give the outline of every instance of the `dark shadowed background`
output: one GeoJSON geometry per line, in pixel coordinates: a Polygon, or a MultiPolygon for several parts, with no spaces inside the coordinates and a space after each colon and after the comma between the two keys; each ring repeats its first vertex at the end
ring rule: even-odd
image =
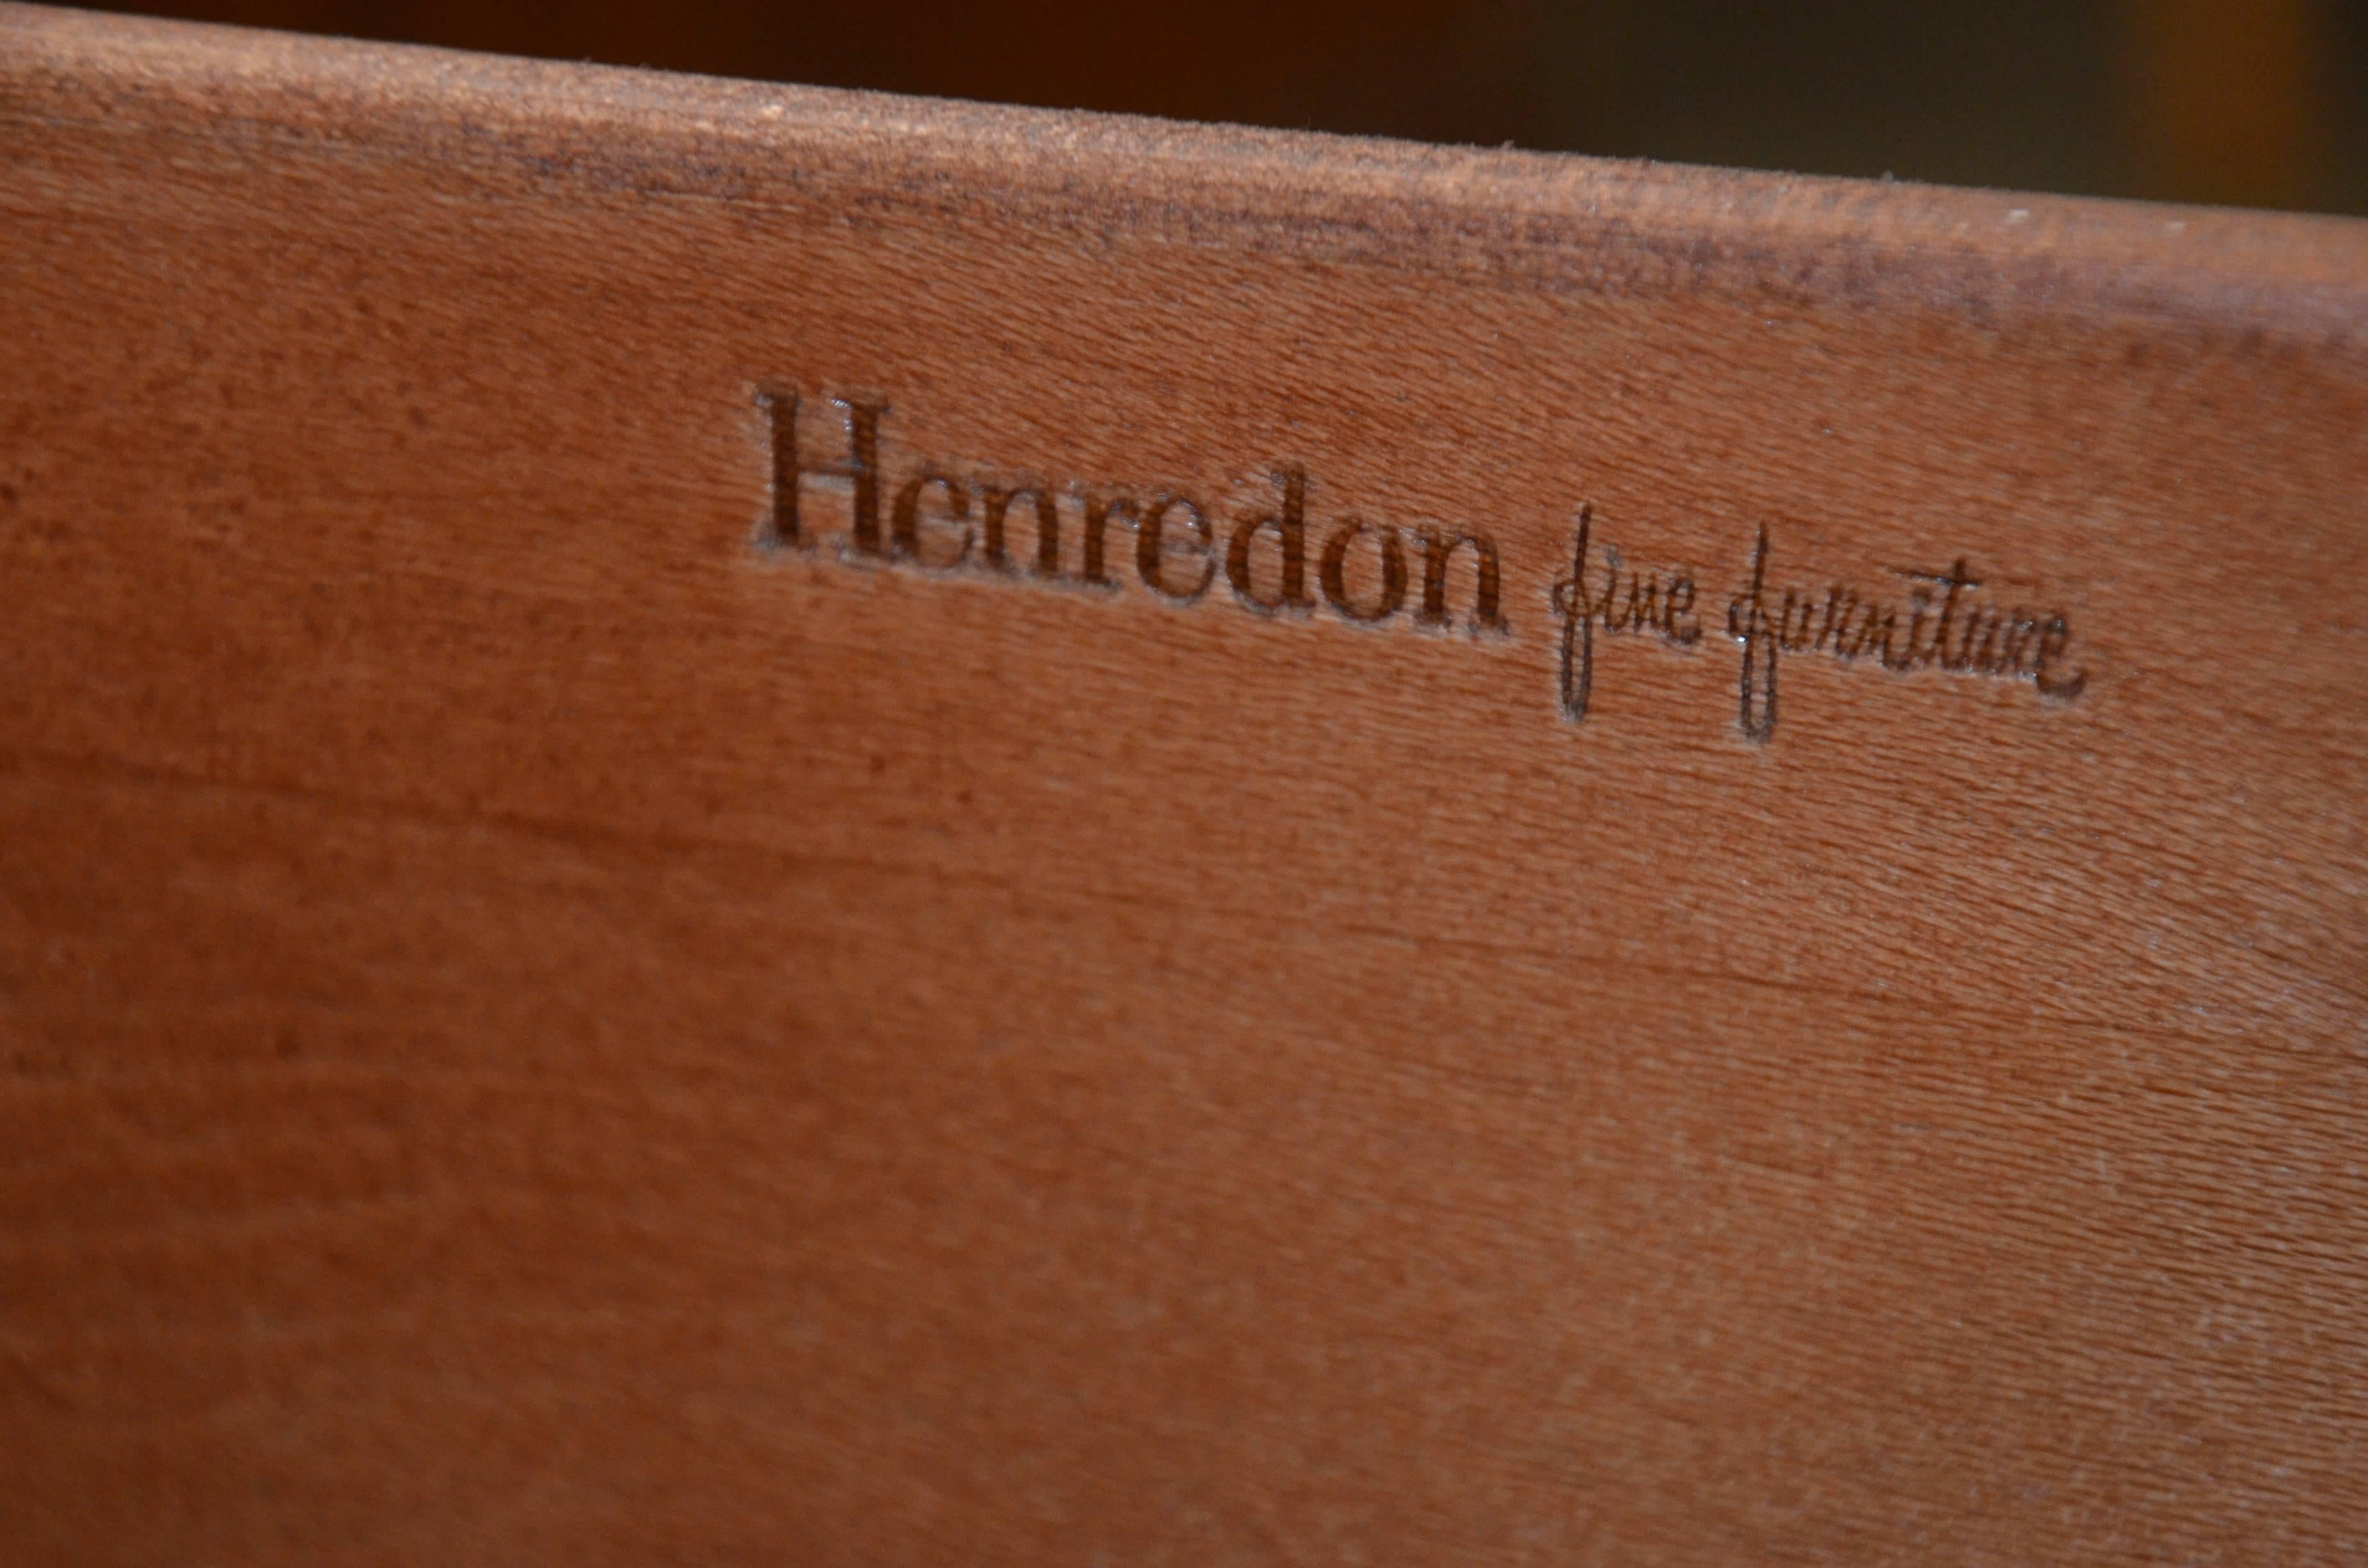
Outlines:
{"type": "Polygon", "coordinates": [[[516,0],[154,0],[108,8],[563,58],[971,98],[1813,172],[2368,213],[2368,6],[2328,0],[1843,0],[1787,4],[1722,0],[1503,0],[1491,4],[1395,0],[1040,0],[961,5],[940,0],[675,0],[668,4],[516,0]]]}

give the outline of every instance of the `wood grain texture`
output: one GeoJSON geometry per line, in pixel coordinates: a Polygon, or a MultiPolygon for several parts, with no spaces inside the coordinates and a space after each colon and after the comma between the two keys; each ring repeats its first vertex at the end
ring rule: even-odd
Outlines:
{"type": "MultiPolygon", "coordinates": [[[[1363,143],[666,77],[0,8],[0,1555],[11,1562],[2339,1562],[2368,1552],[2368,229],[2360,224],[1363,143]],[[1782,651],[1781,725],[1747,735],[1730,614],[1766,537],[1765,582],[1897,603],[1952,562],[2068,631],[2055,684],[1782,651]],[[1595,624],[1586,717],[1570,718],[1558,662],[1581,508],[1599,563],[1694,584],[1691,645],[1595,624]],[[959,568],[864,556],[848,404],[877,403],[882,517],[930,463],[973,503],[959,568]],[[1307,613],[1254,614],[1224,583],[1231,535],[1287,506],[1278,472],[1304,473],[1307,613]],[[1501,634],[1463,625],[1478,590],[1456,557],[1447,629],[1421,626],[1419,525],[1484,533],[1501,554],[1501,634]],[[1092,498],[1127,497],[1102,590],[1031,576],[1033,482],[1053,495],[1069,579],[1092,498]],[[1322,603],[1319,552],[1354,515],[1349,602],[1382,605],[1381,528],[1412,550],[1401,612],[1369,627],[1322,603]],[[1206,559],[1174,512],[1153,573],[1215,574],[1189,606],[1144,586],[1142,512],[1187,494],[1211,520],[1206,559]],[[775,416],[795,396],[803,540],[783,541],[775,416]],[[1011,573],[985,569],[988,491],[1001,486],[1011,573]]],[[[916,503],[925,562],[964,538],[944,484],[916,503]]],[[[1283,592],[1277,529],[1253,543],[1254,593],[1283,592]]]]}

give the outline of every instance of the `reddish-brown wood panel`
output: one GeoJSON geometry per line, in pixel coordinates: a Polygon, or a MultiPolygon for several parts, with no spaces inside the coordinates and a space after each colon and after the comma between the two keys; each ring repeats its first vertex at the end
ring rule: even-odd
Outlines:
{"type": "Polygon", "coordinates": [[[1748,176],[939,105],[0,9],[0,1524],[14,1561],[2335,1561],[2362,1550],[2368,740],[2368,231],[2351,222],[1748,176]]]}

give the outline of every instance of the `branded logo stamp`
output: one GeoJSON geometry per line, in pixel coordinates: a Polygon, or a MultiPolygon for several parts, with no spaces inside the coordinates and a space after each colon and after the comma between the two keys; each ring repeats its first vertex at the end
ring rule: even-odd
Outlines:
{"type": "MultiPolygon", "coordinates": [[[[1132,585],[1156,600],[1184,608],[1216,598],[1264,618],[1330,617],[1363,628],[1405,627],[1471,637],[1514,638],[1504,603],[1507,566],[1495,538],[1472,526],[1310,515],[1310,472],[1287,460],[1271,467],[1272,498],[1262,507],[1224,517],[1189,488],[1013,476],[981,466],[927,459],[892,474],[882,459],[882,427],[893,409],[882,399],[830,395],[814,405],[792,389],[769,384],[757,392],[771,440],[772,495],[757,543],[768,551],[831,551],[839,561],[1113,593],[1132,585]],[[844,484],[847,528],[824,540],[808,523],[809,486],[844,484]]],[[[1781,666],[1797,656],[1901,677],[1929,673],[2024,683],[2051,703],[2076,700],[2089,676],[2071,662],[2072,626],[2066,611],[2006,600],[1960,555],[1944,566],[1891,567],[1887,591],[1844,581],[1782,586],[1770,525],[1760,524],[1723,629],[1738,653],[1736,730],[1746,741],[1766,744],[1777,733],[1781,666]]],[[[1629,639],[1685,653],[1699,650],[1705,631],[1694,567],[1634,561],[1599,535],[1591,504],[1577,508],[1568,574],[1552,583],[1547,599],[1560,624],[1557,710],[1571,724],[1586,723],[1598,679],[1599,640],[1629,639]]]]}

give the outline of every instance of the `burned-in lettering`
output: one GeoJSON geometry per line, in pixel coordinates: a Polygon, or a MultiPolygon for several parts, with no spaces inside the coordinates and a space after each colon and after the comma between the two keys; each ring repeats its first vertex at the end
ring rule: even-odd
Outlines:
{"type": "Polygon", "coordinates": [[[851,481],[851,545],[859,552],[874,557],[882,553],[878,431],[881,419],[890,411],[885,402],[842,397],[828,400],[844,412],[848,455],[842,461],[805,464],[799,437],[800,395],[791,389],[768,388],[758,395],[771,420],[773,485],[769,542],[780,547],[805,548],[809,543],[800,510],[803,482],[809,475],[834,475],[851,481]]]}
{"type": "Polygon", "coordinates": [[[1370,525],[1356,517],[1345,518],[1327,540],[1321,560],[1319,581],[1326,602],[1344,619],[1355,623],[1372,624],[1384,620],[1399,610],[1406,593],[1406,570],[1403,550],[1395,528],[1385,525],[1370,525]],[[1376,598],[1371,605],[1359,605],[1351,599],[1345,581],[1348,552],[1360,535],[1370,532],[1377,537],[1382,582],[1376,598]]]}
{"type": "Polygon", "coordinates": [[[1305,588],[1305,471],[1295,466],[1277,472],[1275,478],[1283,492],[1280,513],[1242,519],[1236,526],[1229,544],[1226,563],[1228,580],[1237,599],[1247,608],[1266,614],[1303,612],[1313,606],[1305,588]],[[1278,586],[1271,597],[1258,592],[1254,580],[1253,557],[1257,539],[1270,532],[1279,544],[1281,564],[1278,586]]]}
{"type": "MultiPolygon", "coordinates": [[[[1514,631],[1503,609],[1508,567],[1494,536],[1475,527],[1420,519],[1407,525],[1328,509],[1307,466],[1285,460],[1268,469],[1265,504],[1228,502],[1223,491],[1163,488],[1098,478],[1014,479],[991,468],[928,459],[892,477],[882,460],[886,399],[838,394],[810,403],[792,388],[760,382],[755,394],[770,442],[770,497],[755,540],[764,550],[810,551],[821,543],[808,506],[810,485],[844,494],[838,559],[1113,594],[1125,591],[1124,564],[1131,554],[1134,589],[1178,608],[1203,604],[1222,572],[1234,603],[1263,618],[1304,623],[1324,612],[1341,624],[1509,638],[1514,631]],[[1310,592],[1310,534],[1320,540],[1310,592]]],[[[2073,656],[2069,613],[2003,598],[1963,554],[1940,566],[1893,567],[1889,591],[1842,579],[1787,587],[1780,581],[1771,527],[1759,526],[1742,585],[1727,607],[1726,632],[1740,646],[1735,689],[1736,732],[1763,744],[1778,731],[1781,667],[1795,656],[1906,676],[1925,672],[2025,683],[2052,703],[2070,702],[2086,689],[2090,671],[2073,656]]],[[[1592,503],[1577,506],[1567,574],[1551,581],[1547,598],[1560,622],[1556,705],[1571,722],[1587,719],[1606,647],[1624,639],[1674,652],[1696,650],[1702,637],[1698,570],[1686,564],[1639,564],[1606,537],[1592,503]]]]}
{"type": "Polygon", "coordinates": [[[1082,556],[1078,581],[1095,587],[1118,587],[1117,580],[1107,574],[1107,533],[1113,522],[1122,522],[1124,526],[1134,527],[1137,508],[1130,497],[1087,494],[1083,499],[1082,556]]]}
{"type": "Polygon", "coordinates": [[[1014,570],[1006,544],[1006,521],[1014,504],[1025,500],[1035,519],[1035,570],[1038,575],[1048,578],[1059,576],[1061,564],[1060,531],[1053,492],[1042,485],[1030,483],[1010,487],[989,485],[984,487],[982,528],[984,563],[989,570],[1007,573],[1014,570]]]}
{"type": "Polygon", "coordinates": [[[1447,605],[1450,568],[1459,551],[1469,550],[1473,565],[1474,600],[1467,624],[1472,632],[1507,633],[1510,629],[1501,611],[1501,562],[1496,543],[1486,536],[1457,530],[1427,528],[1415,530],[1424,549],[1424,580],[1421,604],[1416,618],[1419,625],[1444,630],[1453,624],[1447,605]]]}
{"type": "Polygon", "coordinates": [[[1211,557],[1214,540],[1205,509],[1190,498],[1170,494],[1156,497],[1144,513],[1138,530],[1137,565],[1143,584],[1156,594],[1173,602],[1187,604],[1198,602],[1213,580],[1215,562],[1211,557]],[[1198,559],[1200,574],[1185,585],[1170,585],[1166,574],[1168,563],[1177,559],[1198,559]],[[1190,541],[1175,542],[1166,531],[1171,514],[1181,510],[1193,533],[1190,541]]]}
{"type": "Polygon", "coordinates": [[[969,556],[973,543],[970,490],[960,480],[927,469],[911,478],[898,492],[892,517],[892,549],[896,557],[921,564],[949,568],[962,564],[969,556]],[[930,559],[923,553],[921,542],[922,525],[921,506],[926,492],[933,490],[940,492],[945,521],[961,523],[953,555],[930,559]]]}
{"type": "Polygon", "coordinates": [[[1944,568],[1896,568],[1893,574],[1909,584],[1905,607],[1839,582],[1824,589],[1785,588],[1780,598],[1770,582],[1770,532],[1764,523],[1759,529],[1748,582],[1728,608],[1728,632],[1741,646],[1737,728],[1756,743],[1771,739],[1777,723],[1777,674],[1782,656],[1827,654],[1846,665],[1868,660],[1896,675],[1932,670],[1969,676],[2029,681],[2043,697],[2069,701],[2085,689],[2087,673],[2063,667],[2072,631],[2066,614],[1979,597],[1987,586],[1962,556],[1944,568]]]}
{"type": "Polygon", "coordinates": [[[1574,722],[1586,718],[1593,687],[1597,630],[1608,635],[1649,634],[1672,648],[1691,648],[1702,634],[1693,612],[1695,588],[1690,570],[1647,571],[1627,568],[1618,549],[1605,544],[1600,574],[1593,564],[1593,507],[1584,503],[1577,511],[1570,575],[1554,583],[1550,595],[1555,613],[1563,621],[1559,674],[1560,709],[1574,722]]]}

